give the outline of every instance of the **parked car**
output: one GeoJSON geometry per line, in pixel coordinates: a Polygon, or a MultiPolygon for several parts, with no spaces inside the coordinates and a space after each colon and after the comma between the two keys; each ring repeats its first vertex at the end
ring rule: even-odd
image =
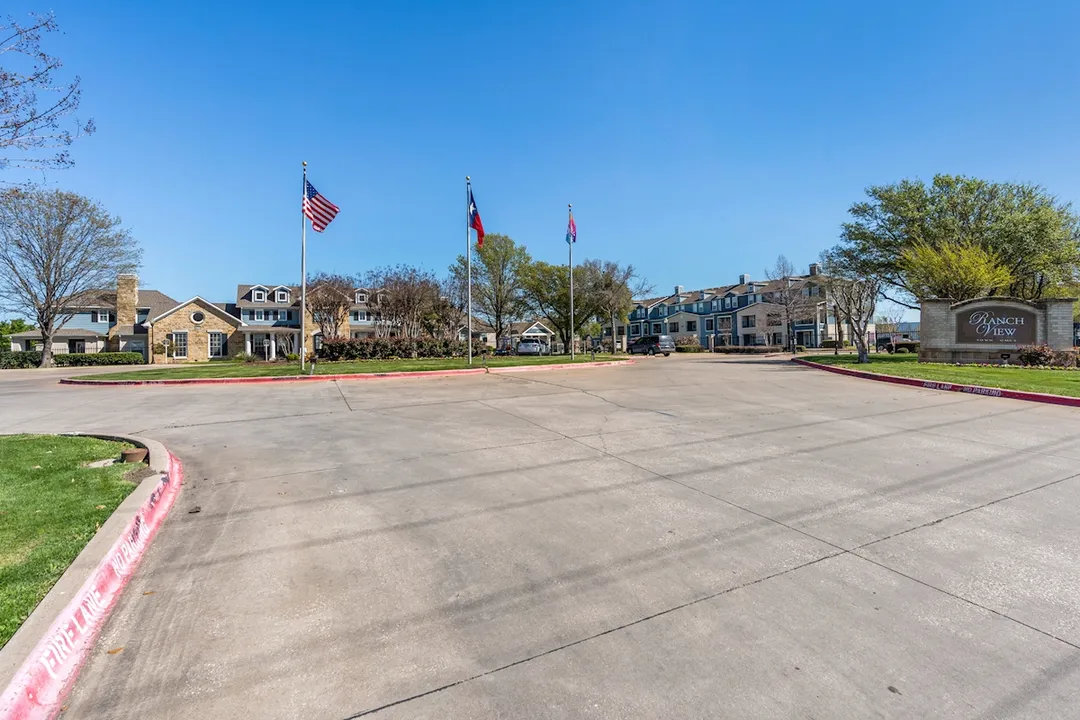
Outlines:
{"type": "Polygon", "coordinates": [[[675,351],[675,344],[673,339],[668,335],[653,335],[640,337],[630,344],[628,351],[631,355],[638,354],[654,355],[660,353],[666,356],[675,351]]]}
{"type": "Polygon", "coordinates": [[[532,339],[524,339],[519,342],[517,349],[517,355],[543,355],[543,346],[538,340],[532,339]]]}

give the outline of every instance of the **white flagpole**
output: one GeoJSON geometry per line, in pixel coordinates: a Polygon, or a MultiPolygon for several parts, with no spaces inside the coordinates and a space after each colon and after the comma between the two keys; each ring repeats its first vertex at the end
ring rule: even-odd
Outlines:
{"type": "Polygon", "coordinates": [[[306,351],[305,337],[306,323],[306,219],[303,210],[303,205],[306,200],[306,191],[307,187],[306,172],[307,163],[303,160],[302,215],[302,222],[301,285],[301,306],[299,351],[301,372],[305,369],[306,351]]]}
{"type": "MultiPolygon", "coordinates": [[[[570,331],[569,335],[571,360],[573,361],[575,357],[574,334],[575,336],[574,311],[574,296],[573,273],[573,257],[572,253],[573,243],[572,238],[567,234],[567,241],[569,248],[569,270],[570,276],[569,280],[570,302],[570,331]]],[[[569,218],[572,217],[572,205],[568,203],[568,226],[569,224],[569,218]]]]}
{"type": "Polygon", "coordinates": [[[467,293],[468,319],[468,365],[472,366],[473,352],[472,345],[473,323],[473,311],[471,297],[471,246],[470,223],[471,210],[470,201],[470,177],[466,175],[466,206],[467,210],[466,223],[466,247],[467,269],[467,282],[468,286],[467,293]]]}

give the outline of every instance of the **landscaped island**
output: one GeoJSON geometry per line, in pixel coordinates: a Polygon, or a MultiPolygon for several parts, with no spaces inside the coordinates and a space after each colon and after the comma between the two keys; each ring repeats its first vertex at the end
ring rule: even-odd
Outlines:
{"type": "Polygon", "coordinates": [[[841,366],[873,373],[957,384],[977,385],[986,387],[1080,397],[1080,370],[1074,370],[1008,366],[955,365],[931,363],[918,363],[916,355],[897,355],[875,354],[871,355],[869,364],[857,364],[857,355],[811,355],[803,359],[816,363],[841,366]]]}
{"type": "MultiPolygon", "coordinates": [[[[295,376],[308,373],[311,369],[302,373],[297,363],[264,363],[213,362],[195,365],[160,366],[150,369],[86,376],[89,380],[150,380],[295,376]]],[[[466,358],[422,358],[416,359],[363,360],[348,362],[317,362],[314,367],[314,375],[325,375],[432,371],[469,368],[466,358]]],[[[592,354],[578,354],[573,361],[568,355],[528,357],[518,356],[487,357],[486,367],[501,367],[593,362],[592,354]]],[[[626,356],[617,356],[596,354],[596,361],[626,359],[626,356]]],[[[483,368],[485,364],[482,358],[474,357],[472,368],[483,368]]]]}

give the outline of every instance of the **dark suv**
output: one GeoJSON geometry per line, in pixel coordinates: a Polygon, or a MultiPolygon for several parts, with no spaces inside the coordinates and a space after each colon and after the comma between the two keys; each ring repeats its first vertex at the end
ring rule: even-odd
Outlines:
{"type": "Polygon", "coordinates": [[[667,335],[653,335],[641,337],[631,343],[628,349],[629,354],[641,354],[654,355],[660,353],[666,356],[675,351],[675,344],[672,338],[667,335]]]}

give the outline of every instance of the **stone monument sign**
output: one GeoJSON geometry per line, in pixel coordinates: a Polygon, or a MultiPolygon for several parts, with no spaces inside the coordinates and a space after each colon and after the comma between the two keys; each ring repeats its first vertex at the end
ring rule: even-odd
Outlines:
{"type": "Polygon", "coordinates": [[[944,299],[921,300],[920,348],[919,361],[970,363],[1015,363],[1017,351],[1024,346],[1046,344],[1057,350],[1071,349],[1073,345],[1072,320],[1074,299],[1065,298],[1030,301],[1005,297],[987,297],[960,302],[944,299]]]}

